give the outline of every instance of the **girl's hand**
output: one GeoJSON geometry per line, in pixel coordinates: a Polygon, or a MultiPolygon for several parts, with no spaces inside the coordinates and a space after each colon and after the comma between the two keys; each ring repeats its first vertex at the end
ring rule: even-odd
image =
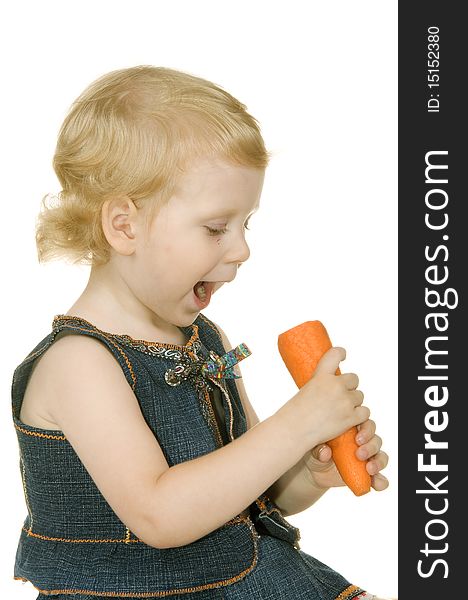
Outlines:
{"type": "MultiPolygon", "coordinates": [[[[359,447],[356,452],[359,459],[367,461],[366,468],[371,477],[371,486],[377,491],[381,491],[387,488],[389,484],[388,479],[379,472],[388,465],[388,455],[380,450],[383,440],[375,434],[376,427],[375,422],[370,419],[358,426],[358,433],[356,437],[356,441],[359,447]]],[[[312,483],[317,487],[323,489],[345,485],[332,459],[332,452],[329,446],[325,444],[320,444],[305,454],[303,460],[309,472],[312,483]]]]}

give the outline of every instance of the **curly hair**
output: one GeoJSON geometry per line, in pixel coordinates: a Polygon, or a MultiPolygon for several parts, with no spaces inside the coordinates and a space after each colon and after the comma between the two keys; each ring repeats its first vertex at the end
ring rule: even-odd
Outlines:
{"type": "Polygon", "coordinates": [[[58,195],[44,195],[36,222],[36,243],[39,262],[63,257],[74,263],[97,265],[106,264],[110,258],[110,248],[101,225],[102,205],[110,197],[127,196],[134,201],[149,202],[148,223],[171,196],[178,176],[192,159],[217,157],[235,164],[265,169],[270,159],[257,120],[247,112],[246,106],[220,87],[209,81],[187,73],[167,68],[143,65],[113,71],[102,76],[85,89],[72,105],[61,127],[53,160],[53,166],[62,188],[58,195]]]}

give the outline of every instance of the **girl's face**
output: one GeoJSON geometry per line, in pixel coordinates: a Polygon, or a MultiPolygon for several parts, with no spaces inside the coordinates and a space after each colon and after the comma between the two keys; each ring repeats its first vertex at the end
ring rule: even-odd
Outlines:
{"type": "Polygon", "coordinates": [[[249,258],[250,252],[245,237],[245,229],[250,215],[258,209],[264,178],[264,170],[241,166],[235,166],[216,159],[196,161],[180,178],[174,194],[169,201],[158,213],[151,224],[148,235],[142,235],[133,255],[131,269],[132,289],[139,299],[162,321],[179,326],[189,326],[209,303],[211,294],[236,277],[238,267],[249,258]],[[200,282],[205,282],[204,289],[200,289],[200,282]]]}

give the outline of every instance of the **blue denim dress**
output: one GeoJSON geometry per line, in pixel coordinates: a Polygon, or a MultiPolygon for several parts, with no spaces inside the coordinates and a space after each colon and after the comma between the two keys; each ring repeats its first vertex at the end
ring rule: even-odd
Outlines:
{"type": "Polygon", "coordinates": [[[227,353],[215,324],[200,313],[192,325],[182,329],[188,341],[184,346],[136,339],[103,331],[82,318],[64,315],[54,316],[51,331],[29,354],[15,370],[12,385],[13,419],[18,438],[21,474],[28,513],[22,526],[14,567],[14,578],[32,583],[40,593],[38,598],[76,599],[117,598],[158,598],[210,600],[349,600],[368,597],[363,590],[299,548],[300,531],[284,518],[278,506],[264,493],[248,507],[248,515],[241,513],[204,537],[182,547],[159,549],[146,545],[120,521],[102,495],[62,432],[34,427],[23,423],[19,417],[26,386],[35,362],[61,334],[89,335],[101,341],[117,360],[140,405],[143,416],[159,443],[169,466],[193,459],[213,451],[245,433],[247,421],[235,383],[235,364],[251,353],[243,343],[227,353]],[[215,394],[218,398],[220,411],[216,410],[215,394]]]}

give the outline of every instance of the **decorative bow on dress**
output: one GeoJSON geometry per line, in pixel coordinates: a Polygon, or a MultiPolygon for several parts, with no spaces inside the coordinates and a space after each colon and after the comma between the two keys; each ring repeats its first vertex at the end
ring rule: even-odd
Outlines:
{"type": "Polygon", "coordinates": [[[251,352],[245,343],[241,343],[235,348],[227,352],[223,355],[219,356],[211,350],[210,355],[211,359],[204,362],[201,368],[201,372],[205,375],[219,379],[224,378],[226,379],[239,378],[241,377],[235,373],[233,367],[243,359],[251,355],[251,352]]]}
{"type": "Polygon", "coordinates": [[[186,360],[179,358],[180,362],[172,369],[168,369],[165,374],[165,379],[169,386],[177,386],[189,376],[195,376],[201,383],[206,379],[235,379],[241,377],[235,373],[233,367],[239,362],[252,354],[246,344],[242,343],[235,348],[220,356],[213,351],[209,351],[210,358],[201,362],[193,362],[193,360],[186,360]]]}

